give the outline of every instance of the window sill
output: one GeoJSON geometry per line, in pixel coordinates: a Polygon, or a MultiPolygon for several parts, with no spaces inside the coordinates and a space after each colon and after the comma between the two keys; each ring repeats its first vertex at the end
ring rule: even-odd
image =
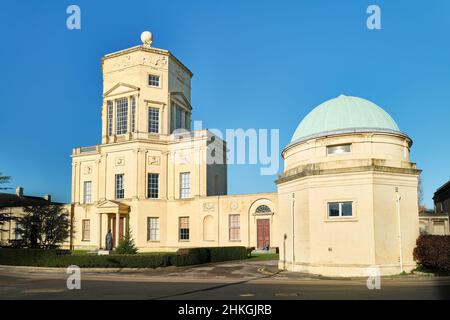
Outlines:
{"type": "Polygon", "coordinates": [[[355,222],[359,221],[359,219],[355,217],[347,217],[349,218],[343,217],[337,217],[335,218],[328,218],[323,221],[326,222],[355,222]]]}
{"type": "Polygon", "coordinates": [[[160,243],[160,240],[147,240],[147,243],[160,243]]]}
{"type": "Polygon", "coordinates": [[[83,239],[80,241],[85,242],[90,242],[90,240],[83,239]]]}
{"type": "Polygon", "coordinates": [[[182,242],[190,242],[190,240],[182,240],[180,239],[177,241],[182,242]]]}
{"type": "Polygon", "coordinates": [[[229,240],[229,242],[242,242],[242,240],[229,240]]]}

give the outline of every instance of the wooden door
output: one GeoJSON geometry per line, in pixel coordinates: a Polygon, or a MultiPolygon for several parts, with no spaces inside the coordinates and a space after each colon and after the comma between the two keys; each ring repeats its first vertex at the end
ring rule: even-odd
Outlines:
{"type": "Polygon", "coordinates": [[[270,219],[258,219],[257,222],[257,245],[258,249],[262,249],[266,247],[270,247],[270,219]]]}

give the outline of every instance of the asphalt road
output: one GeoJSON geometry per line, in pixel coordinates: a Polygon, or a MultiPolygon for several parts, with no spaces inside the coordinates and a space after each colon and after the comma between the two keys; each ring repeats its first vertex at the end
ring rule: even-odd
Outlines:
{"type": "Polygon", "coordinates": [[[450,299],[450,277],[412,276],[401,276],[382,278],[380,290],[369,290],[366,285],[366,279],[327,279],[285,272],[277,273],[274,262],[235,262],[204,266],[137,272],[106,272],[81,271],[81,289],[68,290],[66,285],[67,275],[64,270],[54,271],[43,271],[39,269],[17,269],[0,267],[0,299],[141,299],[148,300],[171,299],[181,300],[192,299],[207,300],[212,299],[216,300],[289,299],[450,299]]]}

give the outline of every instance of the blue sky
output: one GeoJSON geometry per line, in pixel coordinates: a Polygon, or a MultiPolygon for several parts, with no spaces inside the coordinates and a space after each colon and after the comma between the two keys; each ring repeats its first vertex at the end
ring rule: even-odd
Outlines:
{"type": "MultiPolygon", "coordinates": [[[[0,172],[12,176],[11,187],[22,185],[27,194],[41,195],[50,192],[58,201],[70,201],[71,149],[76,146],[93,145],[100,142],[101,131],[100,112],[102,86],[100,59],[105,54],[139,44],[142,30],[151,30],[155,36],[153,46],[170,50],[194,72],[192,87],[193,119],[202,120],[206,128],[279,128],[281,148],[287,144],[299,122],[313,107],[342,93],[366,98],[378,104],[393,116],[400,128],[414,139],[411,158],[423,171],[423,182],[426,204],[432,206],[431,197],[436,188],[450,179],[450,31],[450,2],[445,0],[417,1],[365,1],[357,0],[335,1],[229,1],[76,1],[4,1],[0,13],[1,62],[0,93],[2,104],[0,111],[2,134],[0,145],[0,172]],[[366,25],[366,10],[369,4],[379,4],[382,15],[382,30],[367,30],[366,25]],[[66,7],[75,3],[81,7],[81,30],[67,30],[66,25],[66,7]]],[[[274,176],[260,176],[258,165],[234,165],[229,168],[229,194],[275,191],[274,176]]]]}

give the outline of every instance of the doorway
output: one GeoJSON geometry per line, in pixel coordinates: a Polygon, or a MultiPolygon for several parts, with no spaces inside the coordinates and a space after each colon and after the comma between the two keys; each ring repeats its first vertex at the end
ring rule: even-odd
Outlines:
{"type": "Polygon", "coordinates": [[[258,219],[257,222],[257,245],[258,249],[261,249],[270,248],[270,219],[258,219]]]}

